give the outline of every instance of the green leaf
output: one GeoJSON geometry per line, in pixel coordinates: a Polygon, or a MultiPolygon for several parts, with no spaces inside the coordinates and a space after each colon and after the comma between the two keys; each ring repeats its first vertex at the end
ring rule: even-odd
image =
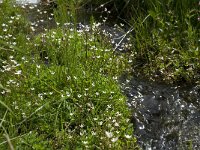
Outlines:
{"type": "Polygon", "coordinates": [[[10,93],[12,91],[10,89],[6,88],[0,83],[0,89],[6,90],[6,92],[10,93]]]}
{"type": "Polygon", "coordinates": [[[7,107],[7,111],[8,109],[13,115],[14,113],[13,112],[4,102],[0,100],[0,104],[4,106],[6,109],[7,107]]]}

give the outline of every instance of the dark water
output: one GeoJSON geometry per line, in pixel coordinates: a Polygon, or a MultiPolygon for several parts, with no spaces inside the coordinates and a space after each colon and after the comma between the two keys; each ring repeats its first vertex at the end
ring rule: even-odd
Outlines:
{"type": "MultiPolygon", "coordinates": [[[[120,80],[120,84],[122,89],[124,93],[128,99],[128,105],[133,111],[132,121],[134,122],[135,126],[135,131],[134,133],[138,140],[138,144],[145,150],[184,150],[191,149],[196,150],[200,149],[200,85],[197,85],[185,87],[179,87],[166,85],[153,82],[149,82],[148,80],[140,79],[137,77],[132,77],[129,81],[126,76],[122,76],[120,80]]],[[[31,6],[27,6],[27,11],[29,19],[35,29],[34,33],[40,33],[48,29],[56,27],[56,24],[51,13],[47,11],[48,7],[39,5],[35,8],[28,9],[31,6]]],[[[132,30],[122,30],[115,26],[115,27],[104,23],[101,27],[102,32],[104,32],[110,38],[110,42],[112,43],[115,50],[126,51],[126,45],[130,44],[128,38],[130,36],[125,34],[130,31],[130,35],[132,30]]],[[[87,23],[90,17],[89,14],[81,13],[80,21],[79,25],[87,23]],[[84,21],[84,15],[86,15],[85,17],[87,21],[84,21]]]]}
{"type": "Polygon", "coordinates": [[[152,82],[143,79],[133,78],[127,81],[124,77],[120,83],[125,94],[128,98],[128,106],[134,110],[133,115],[133,121],[135,125],[135,134],[142,149],[169,150],[185,150],[190,149],[196,150],[200,149],[200,89],[200,85],[192,86],[185,88],[160,84],[152,82]]]}
{"type": "Polygon", "coordinates": [[[31,35],[36,35],[40,33],[45,32],[47,30],[49,30],[56,27],[57,26],[54,18],[53,11],[52,7],[49,5],[47,5],[40,3],[36,4],[26,4],[22,5],[22,9],[23,8],[25,13],[27,16],[29,23],[30,21],[31,28],[32,30],[31,35]]]}

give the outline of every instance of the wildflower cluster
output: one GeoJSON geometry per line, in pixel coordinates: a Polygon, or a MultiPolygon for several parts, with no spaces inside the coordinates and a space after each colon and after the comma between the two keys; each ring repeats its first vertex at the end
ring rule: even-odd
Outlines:
{"type": "MultiPolygon", "coordinates": [[[[126,104],[126,99],[122,94],[117,82],[118,77],[125,69],[129,61],[125,59],[124,55],[115,55],[112,45],[104,41],[100,33],[99,24],[94,22],[90,25],[77,24],[67,23],[62,26],[58,21],[55,29],[49,29],[35,36],[37,26],[37,22],[30,22],[26,33],[19,29],[20,32],[16,32],[17,29],[11,29],[10,24],[0,20],[3,28],[1,32],[3,45],[1,48],[0,63],[0,124],[0,135],[5,135],[11,139],[9,144],[19,149],[27,149],[31,148],[40,149],[94,149],[98,148],[103,149],[128,149],[136,147],[136,140],[133,135],[133,127],[129,119],[130,112],[126,104]],[[10,41],[17,42],[9,47],[10,41]],[[15,40],[11,39],[16,31],[15,40]],[[29,30],[31,25],[32,30],[29,30]],[[4,39],[6,35],[8,38],[4,39]]],[[[0,141],[0,149],[5,149],[7,146],[7,140],[1,136],[0,141]]],[[[20,24],[24,15],[19,16],[20,24]]]]}

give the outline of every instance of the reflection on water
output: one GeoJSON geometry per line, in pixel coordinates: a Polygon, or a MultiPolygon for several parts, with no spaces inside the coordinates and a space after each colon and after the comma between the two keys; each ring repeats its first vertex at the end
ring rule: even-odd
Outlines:
{"type": "Polygon", "coordinates": [[[179,149],[187,149],[190,147],[194,150],[198,150],[200,146],[200,108],[200,86],[189,87],[185,88],[169,86],[155,83],[153,83],[136,78],[132,78],[134,79],[128,80],[124,79],[121,84],[125,94],[128,98],[128,106],[134,110],[133,117],[133,121],[135,125],[135,134],[137,137],[139,143],[143,149],[167,150],[170,149],[174,150],[179,149]]]}
{"type": "Polygon", "coordinates": [[[22,3],[31,3],[36,4],[34,3],[39,3],[40,0],[16,0],[22,3]]]}
{"type": "MultiPolygon", "coordinates": [[[[16,0],[16,2],[24,4],[27,3],[34,4],[39,3],[40,0],[16,0]]],[[[4,0],[0,0],[0,4],[2,1],[4,0]]]]}

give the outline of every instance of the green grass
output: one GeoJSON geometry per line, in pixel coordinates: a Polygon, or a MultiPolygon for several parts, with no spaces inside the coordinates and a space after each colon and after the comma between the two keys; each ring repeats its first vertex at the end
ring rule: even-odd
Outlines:
{"type": "Polygon", "coordinates": [[[139,9],[133,8],[135,15],[132,16],[131,24],[135,27],[135,36],[133,39],[134,46],[132,50],[133,54],[134,54],[133,61],[134,62],[133,67],[140,73],[145,75],[153,80],[158,80],[163,81],[169,83],[174,83],[178,84],[185,83],[199,83],[200,60],[199,53],[199,39],[200,35],[199,30],[199,23],[198,18],[199,14],[198,7],[200,7],[197,2],[188,0],[182,1],[172,1],[166,0],[165,2],[155,1],[147,1],[147,3],[143,4],[146,10],[139,9]]]}
{"type": "MultiPolygon", "coordinates": [[[[136,140],[133,135],[133,124],[130,123],[131,112],[126,105],[126,97],[122,94],[118,85],[117,78],[127,68],[128,64],[124,55],[115,55],[112,50],[112,46],[104,41],[99,34],[98,29],[95,25],[95,22],[91,23],[92,30],[87,28],[78,31],[74,25],[71,29],[60,26],[52,30],[47,31],[36,36],[29,38],[31,32],[30,25],[23,16],[23,12],[17,7],[13,7],[11,1],[4,1],[0,10],[5,12],[0,18],[0,25],[4,24],[5,28],[1,28],[0,33],[1,37],[0,56],[0,136],[0,149],[53,149],[137,149],[136,140]],[[12,18],[20,17],[15,20],[11,22],[12,18]],[[12,34],[10,38],[5,37],[12,34]]],[[[58,12],[55,12],[57,21],[62,24],[66,18],[59,17],[58,12]]]]}
{"type": "Polygon", "coordinates": [[[82,0],[83,4],[93,5],[93,7],[103,9],[107,8],[111,11],[111,15],[116,16],[116,20],[121,21],[134,29],[134,34],[132,38],[132,44],[133,46],[131,52],[132,56],[132,66],[134,70],[133,74],[136,74],[144,76],[149,79],[173,84],[180,84],[185,83],[190,84],[199,83],[200,65],[199,49],[200,41],[200,34],[199,30],[200,26],[199,21],[200,12],[199,9],[200,5],[198,0],[179,0],[175,1],[167,0],[163,1],[155,0],[138,1],[140,0],[128,1],[124,0],[118,1],[111,0],[111,1],[98,0],[92,1],[86,0],[82,0]]]}

